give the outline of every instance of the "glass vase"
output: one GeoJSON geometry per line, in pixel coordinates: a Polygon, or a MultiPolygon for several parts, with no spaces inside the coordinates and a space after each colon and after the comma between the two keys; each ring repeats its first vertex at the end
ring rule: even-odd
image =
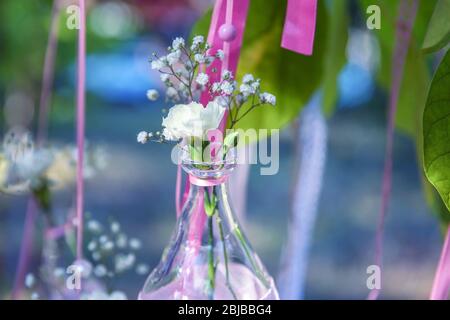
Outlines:
{"type": "Polygon", "coordinates": [[[279,299],[278,293],[273,280],[250,245],[237,220],[230,203],[227,181],[235,165],[235,157],[229,157],[225,160],[214,162],[200,162],[192,160],[185,154],[182,158],[182,168],[187,172],[189,179],[189,192],[181,213],[177,220],[176,227],[158,265],[149,275],[139,296],[140,300],[179,300],[183,299],[192,300],[272,300],[279,299]]]}

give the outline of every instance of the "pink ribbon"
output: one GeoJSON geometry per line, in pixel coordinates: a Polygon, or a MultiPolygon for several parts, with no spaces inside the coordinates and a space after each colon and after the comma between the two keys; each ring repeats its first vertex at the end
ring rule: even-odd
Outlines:
{"type": "Polygon", "coordinates": [[[430,300],[446,300],[449,294],[450,286],[450,225],[449,225],[443,247],[440,259],[435,276],[431,293],[430,300]]]}
{"type": "Polygon", "coordinates": [[[86,60],[86,31],[85,0],[79,0],[80,12],[80,26],[78,34],[78,64],[77,68],[78,73],[77,78],[77,149],[78,153],[77,157],[76,176],[76,206],[77,228],[77,261],[83,258],[83,221],[84,199],[84,183],[83,174],[84,152],[85,122],[85,82],[86,60]]]}
{"type": "Polygon", "coordinates": [[[190,175],[189,176],[189,180],[190,184],[202,187],[210,187],[214,186],[219,185],[226,182],[228,177],[227,176],[219,177],[221,178],[205,179],[200,178],[190,175]]]}
{"type": "Polygon", "coordinates": [[[281,47],[305,55],[311,55],[313,51],[317,10],[317,0],[288,0],[287,12],[282,37],[281,47]]]}

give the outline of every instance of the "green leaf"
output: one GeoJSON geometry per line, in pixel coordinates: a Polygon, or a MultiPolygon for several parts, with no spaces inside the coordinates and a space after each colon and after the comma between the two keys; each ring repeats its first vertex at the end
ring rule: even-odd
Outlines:
{"type": "Polygon", "coordinates": [[[322,101],[325,114],[329,116],[333,113],[337,98],[337,80],[339,73],[346,61],[346,49],[348,34],[348,26],[347,1],[332,1],[330,10],[332,14],[330,16],[330,21],[328,29],[326,45],[324,66],[322,82],[323,101],[322,101]]]}
{"type": "MultiPolygon", "coordinates": [[[[246,129],[250,128],[259,129],[279,129],[290,123],[297,115],[314,91],[318,89],[322,77],[326,34],[328,26],[328,17],[323,1],[318,1],[318,13],[313,56],[304,56],[288,50],[281,48],[281,38],[286,10],[286,0],[278,1],[252,0],[250,4],[246,27],[237,74],[239,80],[245,73],[250,73],[261,80],[262,90],[274,94],[277,98],[277,104],[275,108],[268,106],[261,106],[251,112],[237,124],[236,128],[246,129]]],[[[211,10],[206,15],[200,19],[194,27],[191,34],[198,34],[206,36],[208,32],[211,10]]]]}
{"type": "Polygon", "coordinates": [[[450,13],[450,0],[439,0],[436,5],[427,30],[424,42],[422,48],[425,52],[429,53],[437,51],[441,49],[447,45],[450,41],[450,25],[449,21],[450,13]]]}
{"type": "Polygon", "coordinates": [[[427,100],[423,116],[423,138],[424,168],[426,176],[439,193],[448,210],[450,210],[450,89],[450,51],[448,51],[440,64],[432,81],[427,100]]]}
{"type": "Polygon", "coordinates": [[[426,102],[427,94],[431,79],[424,55],[420,49],[412,42],[408,51],[405,63],[403,77],[398,100],[396,119],[396,128],[412,137],[416,137],[421,130],[421,122],[423,110],[426,102]]]}

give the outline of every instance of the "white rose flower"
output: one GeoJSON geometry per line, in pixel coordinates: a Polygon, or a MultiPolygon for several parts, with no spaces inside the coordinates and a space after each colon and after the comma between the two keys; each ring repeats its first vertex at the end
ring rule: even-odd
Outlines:
{"type": "Polygon", "coordinates": [[[176,141],[184,138],[193,137],[203,138],[208,130],[218,128],[224,114],[225,108],[216,102],[209,102],[205,109],[203,105],[195,102],[186,105],[180,104],[170,108],[167,117],[163,119],[162,126],[164,127],[163,134],[166,139],[176,141]]]}

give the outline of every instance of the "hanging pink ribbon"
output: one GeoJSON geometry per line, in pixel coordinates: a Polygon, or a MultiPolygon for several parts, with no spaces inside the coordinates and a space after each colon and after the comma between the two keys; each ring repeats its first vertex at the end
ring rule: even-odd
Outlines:
{"type": "Polygon", "coordinates": [[[311,55],[313,51],[317,10],[317,0],[288,0],[286,16],[282,37],[282,41],[281,46],[286,49],[305,55],[311,55]]]}
{"type": "Polygon", "coordinates": [[[77,228],[77,241],[76,254],[77,260],[81,260],[83,256],[83,231],[84,189],[83,169],[84,157],[85,122],[85,94],[86,50],[86,15],[85,0],[79,0],[80,12],[80,25],[78,35],[78,42],[77,91],[77,155],[76,178],[76,206],[77,228]]]}
{"type": "Polygon", "coordinates": [[[449,297],[450,283],[450,227],[449,225],[447,232],[442,251],[440,259],[435,276],[431,293],[430,300],[445,300],[449,297]]]}

